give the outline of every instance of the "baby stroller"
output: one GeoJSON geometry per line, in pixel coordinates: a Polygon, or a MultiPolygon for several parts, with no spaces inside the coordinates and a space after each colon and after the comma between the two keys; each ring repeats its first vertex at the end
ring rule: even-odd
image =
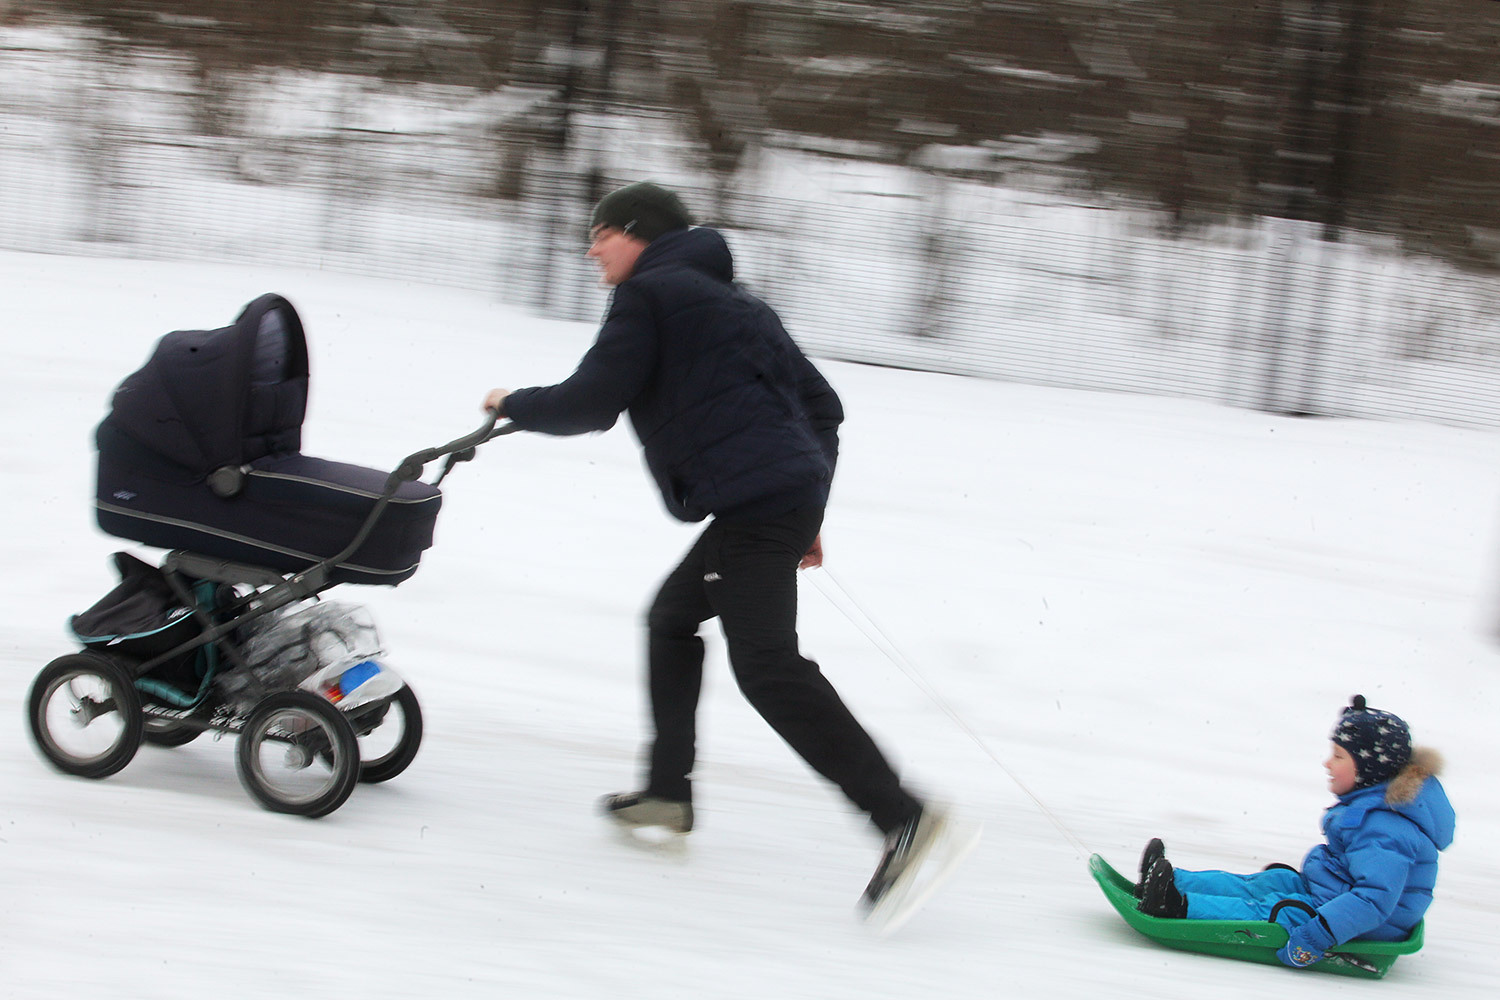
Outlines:
{"type": "Polygon", "coordinates": [[[54,659],[35,678],[28,701],[28,722],[41,753],[64,773],[99,779],[125,768],[143,742],[179,747],[207,731],[237,734],[237,768],[248,792],[268,809],[316,818],[342,806],[359,781],[385,781],[401,773],[416,755],[423,731],[419,701],[389,664],[366,609],[318,598],[337,583],[396,585],[412,576],[429,545],[442,496],[437,484],[482,442],[513,429],[490,420],[470,435],[409,456],[391,473],[305,456],[299,450],[308,389],[308,360],[302,323],[288,300],[270,293],[250,302],[231,326],[211,331],[178,331],[162,338],[146,365],[123,381],[98,432],[97,519],[107,534],[170,550],[159,567],[116,552],[119,586],[69,623],[83,649],[54,659]],[[420,479],[428,463],[447,457],[440,475],[430,485],[420,479]]]}

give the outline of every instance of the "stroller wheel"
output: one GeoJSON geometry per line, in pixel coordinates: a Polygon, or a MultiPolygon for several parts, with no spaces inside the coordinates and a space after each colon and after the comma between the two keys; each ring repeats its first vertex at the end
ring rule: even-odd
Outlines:
{"type": "Polygon", "coordinates": [[[249,716],[237,742],[237,760],[240,777],[248,792],[269,810],[310,817],[320,817],[338,808],[351,794],[359,779],[359,752],[354,733],[344,715],[328,701],[307,691],[277,691],[260,702],[249,716]]]}
{"type": "Polygon", "coordinates": [[[45,667],[33,683],[28,702],[28,720],[35,743],[52,764],[64,773],[91,778],[102,778],[120,771],[133,758],[142,740],[143,724],[140,697],[128,672],[115,661],[95,653],[85,652],[60,656],[45,667]]]}
{"type": "Polygon", "coordinates": [[[419,702],[409,686],[404,686],[373,718],[355,713],[350,719],[358,738],[361,760],[359,780],[368,783],[384,782],[402,773],[416,756],[423,735],[423,721],[419,702]]]}
{"type": "Polygon", "coordinates": [[[203,730],[193,726],[177,723],[168,719],[156,718],[147,718],[144,722],[144,742],[163,747],[176,747],[184,745],[192,741],[202,734],[203,730]]]}

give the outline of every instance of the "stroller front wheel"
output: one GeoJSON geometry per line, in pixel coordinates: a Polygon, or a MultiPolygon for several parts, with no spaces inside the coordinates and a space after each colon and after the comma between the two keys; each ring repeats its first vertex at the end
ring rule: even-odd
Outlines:
{"type": "Polygon", "coordinates": [[[28,702],[28,719],[32,735],[39,749],[56,768],[68,774],[96,779],[112,775],[128,765],[142,741],[143,721],[140,698],[130,674],[116,661],[90,651],[61,656],[44,667],[32,685],[28,702]]]}
{"type": "Polygon", "coordinates": [[[360,746],[361,760],[359,780],[366,783],[377,783],[387,781],[403,772],[415,758],[422,740],[423,722],[419,701],[409,686],[403,686],[374,719],[361,719],[358,712],[352,714],[350,721],[355,727],[360,746]]]}
{"type": "Polygon", "coordinates": [[[272,694],[259,703],[248,718],[237,742],[237,760],[240,777],[248,792],[269,810],[311,817],[321,817],[343,805],[359,781],[359,750],[355,735],[344,715],[324,698],[305,691],[283,691],[272,694]]]}

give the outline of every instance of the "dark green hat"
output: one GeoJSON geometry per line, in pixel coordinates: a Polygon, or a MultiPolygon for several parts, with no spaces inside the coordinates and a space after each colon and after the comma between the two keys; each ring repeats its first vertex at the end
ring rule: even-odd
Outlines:
{"type": "Polygon", "coordinates": [[[597,205],[592,218],[591,227],[605,226],[621,230],[648,243],[669,232],[686,228],[694,224],[692,218],[678,195],[671,191],[649,182],[637,182],[618,189],[604,196],[597,205]]]}

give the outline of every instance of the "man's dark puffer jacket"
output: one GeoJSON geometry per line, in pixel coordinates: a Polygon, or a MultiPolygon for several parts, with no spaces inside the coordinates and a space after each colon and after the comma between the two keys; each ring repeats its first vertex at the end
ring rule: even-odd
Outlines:
{"type": "Polygon", "coordinates": [[[825,505],[838,451],[837,428],[844,416],[838,396],[790,338],[773,309],[733,283],[733,257],[719,232],[703,227],[674,231],[658,238],[644,249],[630,278],[618,285],[597,339],[569,378],[557,385],[516,390],[504,402],[505,415],[523,429],[561,435],[607,430],[627,410],[669,512],[683,521],[700,521],[711,514],[730,519],[773,517],[808,504],[825,505]]]}

